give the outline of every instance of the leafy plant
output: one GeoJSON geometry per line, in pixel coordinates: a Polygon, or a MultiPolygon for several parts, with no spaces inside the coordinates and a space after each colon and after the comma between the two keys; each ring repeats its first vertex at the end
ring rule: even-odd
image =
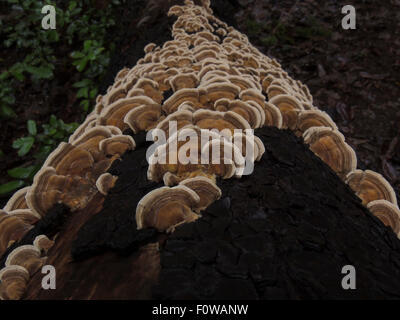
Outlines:
{"type": "Polygon", "coordinates": [[[14,168],[7,171],[8,176],[19,180],[14,180],[0,186],[0,194],[8,193],[18,188],[31,181],[33,177],[40,168],[43,161],[54,148],[58,144],[62,141],[66,141],[70,134],[74,132],[79,124],[75,123],[65,124],[62,120],[52,115],[48,123],[42,125],[43,130],[42,133],[38,133],[36,121],[28,120],[27,123],[28,136],[17,139],[13,142],[12,147],[17,150],[18,156],[23,157],[30,153],[32,149],[36,150],[33,156],[36,160],[34,164],[14,168]]]}
{"type": "MultiPolygon", "coordinates": [[[[32,83],[37,87],[50,87],[49,81],[57,81],[57,73],[59,66],[72,70],[69,66],[73,66],[76,71],[69,76],[73,79],[73,87],[76,91],[76,97],[83,113],[89,111],[89,106],[93,105],[98,92],[97,84],[104,75],[109,63],[111,54],[115,47],[107,38],[110,28],[116,25],[114,18],[115,9],[127,0],[114,0],[108,1],[108,6],[103,10],[99,10],[94,7],[92,0],[71,0],[65,1],[45,0],[6,0],[6,14],[0,16],[0,44],[9,64],[5,65],[0,56],[0,120],[16,117],[16,106],[19,89],[25,87],[30,87],[32,83]],[[40,22],[43,17],[41,10],[45,4],[55,5],[57,20],[56,30],[43,30],[40,26],[40,22]]],[[[77,123],[67,124],[51,115],[49,122],[42,125],[40,131],[37,122],[28,119],[27,126],[28,134],[14,141],[12,147],[16,149],[22,165],[7,171],[7,175],[13,180],[0,186],[0,194],[8,193],[30,182],[33,176],[47,156],[59,142],[65,140],[77,127],[77,123]]],[[[0,152],[0,157],[6,156],[0,152]]]]}

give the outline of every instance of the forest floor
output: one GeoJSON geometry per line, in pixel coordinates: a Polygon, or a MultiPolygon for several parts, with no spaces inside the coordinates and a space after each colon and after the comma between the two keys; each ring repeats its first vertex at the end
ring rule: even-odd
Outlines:
{"type": "MultiPolygon", "coordinates": [[[[316,106],[331,116],[357,154],[359,168],[374,170],[384,175],[395,188],[399,196],[400,190],[400,0],[388,0],[382,3],[371,0],[351,1],[357,12],[357,30],[344,30],[341,26],[342,15],[341,8],[348,3],[334,0],[321,1],[311,0],[302,1],[288,0],[212,0],[214,12],[222,19],[247,35],[252,43],[268,56],[276,58],[293,79],[300,80],[309,87],[316,106]]],[[[35,119],[38,123],[54,114],[66,122],[81,121],[85,114],[82,109],[73,107],[75,99],[72,88],[74,74],[63,66],[60,75],[63,81],[56,81],[48,88],[25,88],[17,99],[19,107],[16,111],[18,118],[7,122],[2,120],[1,127],[4,131],[0,140],[0,148],[3,152],[0,168],[0,183],[6,182],[7,170],[30,160],[16,156],[18,152],[11,147],[13,139],[26,135],[26,120],[35,119]]],[[[124,66],[132,67],[143,54],[143,48],[146,43],[137,42],[138,34],[150,26],[157,26],[157,18],[162,10],[146,11],[146,1],[140,0],[117,12],[118,26],[107,37],[116,41],[118,49],[111,58],[108,70],[100,87],[100,95],[111,84],[116,73],[124,66]]],[[[6,57],[2,62],[12,64],[14,59],[6,57]]],[[[4,196],[0,201],[0,207],[7,200],[4,196]]],[[[159,35],[160,41],[168,35],[159,35]]]]}
{"type": "Polygon", "coordinates": [[[356,151],[359,168],[373,170],[383,174],[395,188],[399,199],[400,187],[400,0],[391,0],[380,3],[372,0],[347,2],[332,0],[322,2],[313,0],[301,1],[286,0],[282,1],[247,0],[237,0],[242,7],[234,16],[239,30],[248,35],[251,42],[264,53],[277,59],[285,70],[295,79],[300,80],[308,86],[314,99],[314,105],[328,113],[336,123],[348,142],[356,151]],[[356,7],[356,30],[344,30],[341,26],[342,15],[341,8],[348,3],[356,7]]]}

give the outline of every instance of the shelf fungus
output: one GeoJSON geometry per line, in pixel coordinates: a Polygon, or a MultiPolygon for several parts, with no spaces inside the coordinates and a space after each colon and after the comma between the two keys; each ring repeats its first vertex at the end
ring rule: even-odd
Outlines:
{"type": "Polygon", "coordinates": [[[198,127],[193,125],[188,125],[174,133],[168,138],[167,142],[158,146],[149,158],[148,179],[154,181],[161,181],[168,171],[175,178],[169,177],[179,182],[186,178],[194,176],[202,173],[208,175],[210,168],[208,160],[203,162],[203,156],[202,149],[205,144],[213,139],[220,139],[221,137],[218,133],[207,130],[202,130],[198,127]]]}
{"type": "Polygon", "coordinates": [[[193,123],[202,129],[206,129],[210,130],[214,129],[226,132],[230,131],[231,135],[232,135],[235,129],[240,129],[242,130],[251,129],[250,124],[242,116],[237,113],[231,111],[223,112],[207,110],[197,110],[193,115],[193,123]]]}
{"type": "Polygon", "coordinates": [[[33,226],[22,219],[15,215],[9,215],[4,211],[0,210],[0,253],[3,254],[8,247],[22,239],[27,232],[33,228],[33,226]]]}
{"type": "Polygon", "coordinates": [[[164,134],[166,139],[167,139],[178,130],[179,130],[188,125],[194,124],[193,123],[193,114],[191,111],[187,110],[180,110],[182,111],[177,111],[169,115],[164,119],[160,122],[158,124],[155,129],[160,131],[164,134]]]}
{"type": "Polygon", "coordinates": [[[30,276],[36,273],[45,263],[46,257],[41,257],[41,252],[36,246],[32,245],[24,245],[18,247],[11,252],[7,257],[5,264],[6,267],[15,265],[23,267],[28,271],[30,276]]]}
{"type": "MultiPolygon", "coordinates": [[[[30,209],[17,209],[12,211],[6,212],[9,214],[8,215],[17,217],[27,224],[33,225],[37,223],[41,218],[41,216],[34,212],[30,209]]],[[[1,209],[0,211],[1,213],[1,209]]]]}
{"type": "Polygon", "coordinates": [[[236,133],[232,136],[231,141],[238,149],[247,160],[252,162],[261,160],[262,156],[265,152],[265,148],[263,143],[260,138],[252,134],[248,135],[242,132],[236,133]]]}
{"type": "Polygon", "coordinates": [[[295,130],[297,124],[298,118],[298,111],[302,111],[303,107],[299,101],[295,98],[289,95],[277,95],[268,101],[277,107],[280,111],[282,115],[282,128],[288,128],[291,130],[295,130]]]}
{"type": "Polygon", "coordinates": [[[131,98],[127,98],[121,99],[117,101],[109,106],[103,109],[97,120],[97,125],[110,125],[115,126],[122,130],[128,129],[128,124],[124,123],[124,119],[127,113],[133,109],[143,105],[153,105],[157,103],[154,100],[144,95],[142,96],[136,96],[131,98]]]}
{"type": "Polygon", "coordinates": [[[196,192],[200,199],[198,206],[195,210],[198,213],[206,208],[215,201],[221,197],[221,191],[218,187],[213,180],[203,176],[199,176],[183,180],[180,184],[189,188],[196,192]]]}
{"type": "Polygon", "coordinates": [[[386,200],[375,200],[368,203],[367,207],[371,212],[375,216],[380,220],[387,226],[391,227],[398,237],[400,236],[400,211],[398,207],[392,203],[386,200]]]}
{"type": "Polygon", "coordinates": [[[229,141],[222,137],[218,139],[214,139],[210,141],[204,145],[201,151],[203,162],[209,163],[208,172],[220,176],[224,179],[228,179],[234,176],[238,178],[242,176],[245,166],[246,162],[244,158],[240,149],[233,143],[229,141]]]}
{"type": "Polygon", "coordinates": [[[21,299],[25,292],[29,279],[29,273],[27,269],[21,266],[16,265],[12,265],[4,268],[0,270],[0,300],[17,300],[21,299]]]}
{"type": "Polygon", "coordinates": [[[172,77],[169,81],[171,87],[174,92],[184,88],[196,88],[199,82],[198,76],[195,73],[191,72],[192,73],[178,74],[172,77]]]}
{"type": "Polygon", "coordinates": [[[334,130],[338,130],[336,125],[327,113],[317,110],[307,110],[299,112],[298,117],[296,128],[296,134],[301,136],[306,130],[312,127],[328,127],[334,130]]]}
{"type": "Polygon", "coordinates": [[[361,171],[363,170],[354,170],[347,175],[346,180],[347,183],[356,194],[362,201],[365,206],[372,201],[379,200],[386,200],[397,206],[397,201],[395,193],[392,186],[389,183],[382,175],[373,171],[369,170],[361,171]]]}
{"type": "Polygon", "coordinates": [[[190,88],[185,88],[176,92],[164,102],[162,107],[164,111],[168,114],[175,112],[182,103],[191,103],[196,106],[200,105],[199,98],[199,94],[198,89],[190,88]]]}
{"type": "Polygon", "coordinates": [[[265,123],[265,116],[263,110],[258,108],[240,100],[233,100],[231,101],[227,99],[220,99],[215,102],[215,110],[217,111],[224,112],[231,111],[236,113],[243,117],[249,124],[253,128],[258,128],[265,123]]]}
{"type": "Polygon", "coordinates": [[[107,156],[112,156],[116,155],[121,156],[128,150],[133,150],[136,148],[136,144],[134,140],[131,136],[125,135],[119,135],[117,136],[113,136],[113,137],[102,140],[99,145],[100,150],[107,156]]]}
{"type": "Polygon", "coordinates": [[[160,105],[154,104],[152,105],[143,105],[133,109],[126,114],[124,121],[130,127],[134,133],[137,133],[144,130],[147,131],[153,128],[157,124],[161,117],[162,113],[160,105]]]}
{"type": "MultiPolygon", "coordinates": [[[[92,168],[94,163],[94,159],[92,155],[87,151],[77,146],[67,143],[62,142],[50,155],[44,163],[43,168],[48,167],[53,167],[57,173],[57,174],[62,175],[80,176],[83,177],[92,168]]],[[[31,191],[29,189],[28,193],[31,191]]]]}
{"type": "Polygon", "coordinates": [[[30,187],[24,187],[13,194],[13,195],[8,201],[3,209],[8,212],[18,209],[24,209],[28,208],[26,202],[25,197],[30,187]]]}
{"type": "Polygon", "coordinates": [[[58,175],[55,169],[51,167],[43,167],[35,176],[32,186],[28,192],[26,197],[29,208],[36,214],[38,214],[43,217],[51,207],[57,203],[63,203],[70,207],[72,211],[84,208],[95,194],[97,190],[93,184],[88,180],[78,176],[70,176],[58,175]]]}
{"type": "Polygon", "coordinates": [[[107,195],[110,189],[112,189],[115,185],[116,182],[118,178],[117,176],[114,176],[109,173],[104,173],[98,178],[96,182],[96,186],[100,193],[104,195],[107,195]]]}
{"type": "Polygon", "coordinates": [[[310,150],[312,151],[326,163],[343,179],[345,179],[346,175],[352,171],[356,170],[357,160],[354,150],[346,143],[343,135],[338,131],[331,128],[323,127],[311,127],[303,133],[304,142],[310,146],[310,150]]]}
{"type": "Polygon", "coordinates": [[[55,243],[55,241],[51,240],[45,235],[40,235],[36,237],[35,238],[33,244],[36,248],[40,250],[40,252],[45,254],[52,248],[55,243]]]}
{"type": "Polygon", "coordinates": [[[200,198],[196,193],[196,192],[185,186],[180,185],[175,187],[162,187],[152,191],[143,197],[139,202],[136,209],[136,218],[137,228],[140,229],[151,227],[156,229],[161,232],[173,232],[175,228],[179,225],[197,220],[200,216],[193,211],[198,209],[200,198]]]}
{"type": "Polygon", "coordinates": [[[92,155],[94,161],[98,161],[104,158],[104,154],[100,151],[99,147],[99,143],[103,140],[112,137],[113,135],[111,131],[108,127],[104,126],[97,126],[87,131],[81,136],[71,143],[71,144],[87,151],[92,155]]]}

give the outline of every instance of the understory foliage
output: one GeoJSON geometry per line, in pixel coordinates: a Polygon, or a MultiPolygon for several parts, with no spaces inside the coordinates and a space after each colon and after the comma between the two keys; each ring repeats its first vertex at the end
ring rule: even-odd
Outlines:
{"type": "MultiPolygon", "coordinates": [[[[48,87],[55,78],[59,68],[67,69],[74,82],[72,86],[76,93],[76,108],[80,108],[82,114],[89,112],[89,107],[94,105],[94,100],[98,93],[98,86],[107,69],[114,46],[107,38],[107,33],[116,23],[114,19],[116,9],[127,1],[125,0],[115,0],[101,1],[104,6],[102,10],[95,6],[97,0],[61,1],[39,0],[7,0],[1,6],[6,15],[0,14],[0,47],[4,48],[4,52],[0,57],[0,122],[11,121],[17,117],[16,106],[17,95],[16,88],[23,86],[32,86],[38,88],[48,87]],[[40,12],[46,4],[54,5],[56,9],[56,29],[44,30],[40,24],[45,15],[40,12]]],[[[27,120],[26,135],[11,142],[13,148],[17,150],[18,155],[24,163],[20,166],[7,171],[10,181],[0,186],[0,195],[9,193],[31,182],[34,175],[39,169],[47,156],[61,141],[65,141],[77,126],[77,123],[65,123],[53,115],[48,119],[42,120],[40,128],[34,120],[27,120]]],[[[0,151],[0,159],[5,156],[4,152],[0,151]]]]}

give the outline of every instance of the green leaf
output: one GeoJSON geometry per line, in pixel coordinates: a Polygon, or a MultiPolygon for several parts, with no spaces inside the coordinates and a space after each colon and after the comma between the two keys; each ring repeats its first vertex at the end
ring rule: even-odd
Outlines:
{"type": "Polygon", "coordinates": [[[30,177],[34,171],[36,167],[34,166],[30,166],[28,167],[19,167],[8,170],[7,172],[10,177],[18,179],[26,179],[30,177]]]}
{"type": "Polygon", "coordinates": [[[28,132],[32,135],[35,136],[37,133],[37,129],[36,122],[33,120],[28,120],[27,123],[28,132]]]}
{"type": "Polygon", "coordinates": [[[51,68],[47,67],[39,67],[27,66],[26,69],[27,71],[35,76],[39,79],[49,79],[53,77],[53,72],[51,68]]]}
{"type": "Polygon", "coordinates": [[[94,99],[96,96],[98,92],[98,90],[99,89],[95,88],[91,90],[89,94],[89,97],[90,99],[94,99]]]}
{"type": "Polygon", "coordinates": [[[68,10],[71,11],[74,9],[75,9],[75,8],[77,5],[76,1],[71,1],[69,4],[68,10]]]}
{"type": "Polygon", "coordinates": [[[11,192],[24,186],[24,181],[20,180],[16,180],[0,185],[0,195],[7,194],[11,192]]]}
{"type": "Polygon", "coordinates": [[[34,143],[35,139],[32,137],[24,137],[14,141],[12,146],[14,149],[18,149],[18,155],[21,157],[25,156],[30,150],[32,147],[34,143]]]}
{"type": "Polygon", "coordinates": [[[81,101],[80,105],[83,107],[84,111],[87,111],[89,108],[89,100],[85,100],[81,101]]]}
{"type": "Polygon", "coordinates": [[[82,72],[85,68],[88,62],[88,59],[86,58],[82,58],[84,59],[79,60],[77,64],[77,70],[80,72],[82,72]]]}
{"type": "Polygon", "coordinates": [[[84,88],[79,89],[77,93],[77,98],[88,98],[89,93],[89,89],[88,87],[84,87],[84,88]]]}
{"type": "Polygon", "coordinates": [[[49,124],[54,128],[56,128],[58,125],[57,119],[55,115],[51,115],[50,118],[49,124]]]}
{"type": "Polygon", "coordinates": [[[73,86],[75,88],[80,88],[85,87],[91,84],[91,80],[89,79],[84,79],[84,80],[74,83],[73,86]]]}
{"type": "Polygon", "coordinates": [[[82,53],[78,51],[75,51],[71,53],[70,56],[74,59],[80,59],[86,56],[82,53]]]}
{"type": "Polygon", "coordinates": [[[44,160],[51,151],[53,149],[49,146],[42,146],[37,153],[35,153],[34,157],[39,160],[44,160]]]}
{"type": "Polygon", "coordinates": [[[9,107],[5,105],[2,105],[0,109],[1,112],[0,112],[4,117],[8,118],[15,117],[16,115],[14,111],[9,107]]]}
{"type": "Polygon", "coordinates": [[[0,81],[3,80],[4,80],[11,74],[7,71],[5,71],[1,73],[0,76],[0,81]]]}
{"type": "Polygon", "coordinates": [[[84,51],[88,51],[92,44],[92,40],[85,40],[84,43],[84,51]]]}

